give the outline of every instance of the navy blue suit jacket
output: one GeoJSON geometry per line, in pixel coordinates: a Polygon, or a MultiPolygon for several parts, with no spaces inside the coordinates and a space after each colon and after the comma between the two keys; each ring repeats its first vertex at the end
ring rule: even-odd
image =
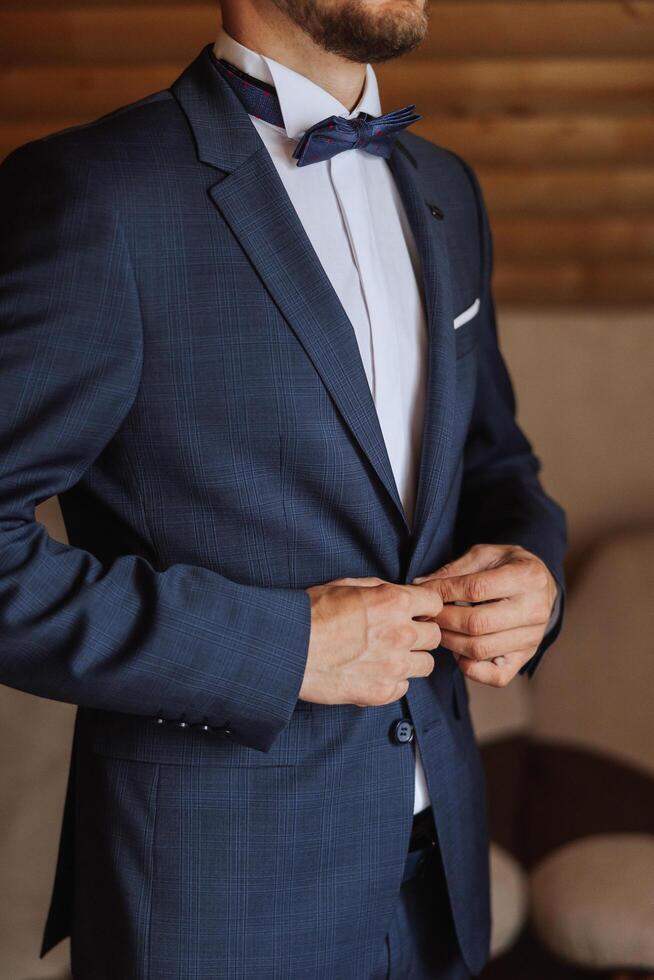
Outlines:
{"type": "MultiPolygon", "coordinates": [[[[79,705],[57,873],[43,951],[71,932],[75,977],[176,980],[229,977],[363,980],[377,961],[399,889],[412,819],[415,747],[390,739],[393,720],[410,714],[425,765],[458,939],[472,973],[487,961],[490,918],[485,785],[462,677],[449,650],[439,648],[431,677],[412,680],[406,699],[384,707],[326,706],[298,701],[311,625],[307,587],[343,576],[378,576],[397,583],[431,571],[476,542],[517,543],[540,556],[564,588],[565,515],[538,482],[539,462],[516,420],[512,385],[498,345],[491,292],[491,239],[479,184],[464,160],[408,132],[400,137],[389,160],[421,253],[429,336],[428,390],[414,529],[407,525],[352,328],[249,117],[211,62],[208,44],[170,87],[96,120],[20,146],[0,166],[0,681],[15,688],[79,705]],[[34,505],[58,494],[70,543],[58,543],[34,520],[34,505]],[[480,313],[455,331],[452,320],[480,297],[480,313]]],[[[527,666],[530,675],[561,627],[559,620],[527,666]]]]}

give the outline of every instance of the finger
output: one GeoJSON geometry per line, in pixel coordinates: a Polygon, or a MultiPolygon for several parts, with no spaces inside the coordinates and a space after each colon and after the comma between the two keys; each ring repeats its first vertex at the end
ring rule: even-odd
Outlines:
{"type": "Polygon", "coordinates": [[[392,697],[382,704],[387,704],[392,703],[402,698],[407,692],[409,688],[409,681],[403,681],[398,684],[392,697]]]}
{"type": "Polygon", "coordinates": [[[430,586],[437,588],[444,603],[456,600],[465,600],[473,602],[485,602],[492,599],[506,598],[527,591],[530,584],[530,577],[525,564],[516,562],[509,562],[503,565],[465,575],[434,579],[420,586],[425,589],[430,586]]]}
{"type": "Polygon", "coordinates": [[[436,617],[441,611],[443,607],[443,603],[439,589],[436,584],[425,583],[424,585],[405,585],[400,587],[409,591],[411,598],[411,608],[408,615],[412,618],[419,616],[423,616],[431,619],[436,617]]]}
{"type": "Polygon", "coordinates": [[[505,687],[517,674],[520,669],[533,655],[534,650],[531,648],[526,650],[516,650],[504,655],[504,663],[498,666],[491,661],[476,662],[462,656],[458,662],[458,667],[466,678],[495,687],[505,687]]]}
{"type": "Polygon", "coordinates": [[[487,634],[480,637],[471,637],[464,634],[442,630],[441,641],[442,647],[467,658],[477,661],[489,660],[501,655],[530,646],[535,650],[542,639],[543,631],[541,626],[529,626],[487,634]]]}
{"type": "Polygon", "coordinates": [[[344,577],[332,580],[331,584],[334,585],[350,586],[371,587],[382,584],[384,580],[377,577],[372,576],[368,577],[344,577]]]}
{"type": "Polygon", "coordinates": [[[463,606],[448,604],[444,606],[437,619],[438,623],[442,630],[470,635],[481,635],[538,623],[541,619],[534,610],[534,606],[526,595],[517,595],[512,597],[470,606],[463,606]]]}
{"type": "Polygon", "coordinates": [[[436,577],[448,577],[466,574],[492,567],[507,556],[507,546],[503,545],[483,544],[477,544],[471,548],[458,558],[442,566],[427,576],[419,576],[412,581],[418,584],[428,579],[436,577]]]}
{"type": "Polygon", "coordinates": [[[416,633],[416,637],[411,646],[411,650],[424,651],[430,651],[437,648],[441,641],[441,630],[438,624],[432,620],[428,620],[424,622],[414,621],[412,625],[415,629],[416,633]]]}
{"type": "Polygon", "coordinates": [[[407,676],[407,678],[412,677],[421,677],[428,676],[433,671],[435,664],[434,658],[430,653],[416,652],[411,654],[407,676]]]}

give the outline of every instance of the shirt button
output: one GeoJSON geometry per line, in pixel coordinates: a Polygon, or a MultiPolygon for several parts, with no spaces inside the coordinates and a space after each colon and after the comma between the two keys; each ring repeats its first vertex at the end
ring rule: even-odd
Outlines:
{"type": "Polygon", "coordinates": [[[397,743],[401,744],[411,742],[414,736],[414,725],[409,719],[400,719],[393,723],[391,730],[392,737],[397,743]]]}

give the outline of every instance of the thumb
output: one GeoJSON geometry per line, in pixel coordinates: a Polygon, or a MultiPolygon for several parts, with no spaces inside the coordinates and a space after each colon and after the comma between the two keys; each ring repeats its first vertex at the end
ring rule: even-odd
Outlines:
{"type": "Polygon", "coordinates": [[[418,584],[436,578],[445,578],[473,573],[487,569],[496,563],[503,552],[500,546],[488,544],[476,544],[459,557],[447,563],[428,575],[413,578],[413,584],[418,584]]]}

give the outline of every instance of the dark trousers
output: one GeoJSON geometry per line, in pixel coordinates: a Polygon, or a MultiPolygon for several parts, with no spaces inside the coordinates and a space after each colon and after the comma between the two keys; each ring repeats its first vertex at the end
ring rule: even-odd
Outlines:
{"type": "Polygon", "coordinates": [[[369,980],[468,980],[471,976],[461,955],[457,940],[430,807],[416,816],[400,892],[378,965],[369,980]]]}

